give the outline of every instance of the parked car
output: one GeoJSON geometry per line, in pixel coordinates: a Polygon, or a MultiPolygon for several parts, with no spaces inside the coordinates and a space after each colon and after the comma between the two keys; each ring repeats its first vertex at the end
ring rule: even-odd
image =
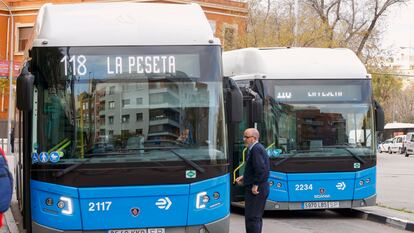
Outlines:
{"type": "Polygon", "coordinates": [[[405,145],[406,135],[399,135],[393,138],[393,142],[390,146],[391,153],[397,153],[401,154],[405,152],[405,145]]]}
{"type": "Polygon", "coordinates": [[[410,154],[414,154],[414,132],[409,132],[409,134],[408,132],[406,136],[405,147],[405,155],[407,158],[410,154]]]}
{"type": "Polygon", "coordinates": [[[378,149],[380,153],[385,152],[391,153],[391,149],[390,147],[393,142],[393,138],[389,139],[388,139],[381,143],[379,145],[378,149]]]}

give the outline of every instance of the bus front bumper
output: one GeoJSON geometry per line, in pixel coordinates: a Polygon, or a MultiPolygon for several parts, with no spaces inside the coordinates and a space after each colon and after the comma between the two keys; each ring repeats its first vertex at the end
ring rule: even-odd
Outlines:
{"type": "MultiPolygon", "coordinates": [[[[376,204],[376,194],[367,198],[355,200],[335,201],[321,201],[324,202],[338,202],[339,206],[336,205],[335,209],[347,209],[361,207],[371,206],[375,206],[376,204]]],[[[304,210],[304,202],[278,202],[267,200],[265,208],[265,210],[304,210]]],[[[328,208],[312,208],[315,209],[330,209],[328,208]]]]}
{"type": "MultiPolygon", "coordinates": [[[[225,217],[214,222],[202,225],[191,226],[177,227],[168,227],[164,228],[166,233],[228,233],[229,231],[230,215],[225,217]]],[[[32,222],[32,232],[35,233],[108,233],[108,230],[85,231],[79,230],[73,230],[65,231],[57,229],[50,228],[46,226],[41,225],[35,222],[32,222]]],[[[120,233],[122,229],[113,229],[115,230],[119,230],[120,233]]],[[[147,232],[150,233],[152,232],[147,232]]]]}

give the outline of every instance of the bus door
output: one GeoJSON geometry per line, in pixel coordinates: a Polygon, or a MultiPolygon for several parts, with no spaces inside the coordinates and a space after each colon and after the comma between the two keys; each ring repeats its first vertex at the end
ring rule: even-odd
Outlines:
{"type": "Polygon", "coordinates": [[[244,174],[245,161],[247,158],[247,149],[244,144],[243,137],[244,130],[248,128],[253,128],[257,126],[257,123],[261,122],[260,116],[263,111],[261,106],[262,104],[262,98],[257,94],[255,86],[256,86],[253,81],[249,81],[249,84],[245,86],[242,82],[240,86],[243,96],[243,102],[242,121],[236,126],[232,129],[229,130],[229,141],[230,153],[232,156],[231,168],[232,174],[232,178],[231,201],[233,205],[238,206],[243,206],[242,202],[244,201],[244,187],[240,186],[235,183],[235,179],[239,176],[244,174]]]}

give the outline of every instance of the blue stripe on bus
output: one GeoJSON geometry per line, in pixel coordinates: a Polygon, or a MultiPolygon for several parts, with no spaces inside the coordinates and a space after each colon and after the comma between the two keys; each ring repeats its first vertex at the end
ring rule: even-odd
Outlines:
{"type": "Polygon", "coordinates": [[[223,176],[208,180],[196,183],[190,185],[190,192],[188,212],[188,225],[195,225],[204,224],[208,222],[212,222],[225,217],[230,214],[230,204],[229,200],[230,190],[230,178],[229,174],[223,176]],[[209,198],[209,202],[205,203],[205,208],[197,209],[196,202],[197,194],[201,194],[205,191],[209,198]],[[214,193],[218,193],[220,195],[217,199],[214,198],[214,193]]]}
{"type": "MultiPolygon", "coordinates": [[[[49,227],[62,230],[99,230],[152,227],[169,227],[204,224],[216,221],[228,215],[230,210],[229,199],[230,188],[229,174],[192,184],[180,185],[162,185],[146,186],[114,187],[77,188],[41,182],[32,180],[32,220],[40,224],[49,227]],[[62,196],[70,198],[73,206],[73,214],[66,215],[56,206],[62,196]],[[203,208],[197,208],[197,195],[204,192],[209,196],[209,200],[203,208]],[[53,200],[53,204],[49,206],[46,201],[49,197],[53,200]],[[215,191],[219,194],[215,200],[214,196],[215,191]],[[132,214],[134,208],[137,215],[132,214]]],[[[67,209],[67,204],[63,210],[67,209]]]]}
{"type": "Polygon", "coordinates": [[[31,179],[31,198],[32,216],[32,220],[42,225],[58,229],[65,230],[78,230],[82,229],[81,215],[78,197],[78,191],[76,188],[41,182],[39,182],[31,179]],[[58,208],[57,205],[60,200],[61,196],[70,198],[72,201],[73,214],[69,215],[64,215],[60,212],[63,210],[58,208]],[[46,205],[46,200],[50,198],[54,202],[50,205],[46,205]]]}
{"type": "Polygon", "coordinates": [[[294,202],[315,201],[338,200],[355,200],[367,198],[375,194],[376,192],[376,167],[371,168],[356,172],[343,172],[321,173],[301,173],[289,174],[271,171],[269,181],[273,184],[270,188],[269,200],[279,202],[294,202]]]}
{"type": "Polygon", "coordinates": [[[374,168],[367,169],[356,173],[356,178],[354,195],[354,199],[362,199],[373,196],[376,192],[376,167],[372,167],[374,168]],[[361,181],[363,181],[363,185],[360,184],[361,181]]]}
{"type": "Polygon", "coordinates": [[[275,172],[271,171],[270,174],[268,181],[274,184],[270,186],[270,190],[268,199],[274,201],[282,202],[286,202],[289,201],[288,182],[287,178],[287,174],[278,172],[275,172]]]}

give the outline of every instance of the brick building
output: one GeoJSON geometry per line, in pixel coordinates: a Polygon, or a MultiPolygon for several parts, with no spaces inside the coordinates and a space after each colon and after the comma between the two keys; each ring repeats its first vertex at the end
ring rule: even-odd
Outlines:
{"type": "MultiPolygon", "coordinates": [[[[45,3],[61,4],[70,3],[93,2],[123,2],[121,1],[104,1],[82,0],[51,0],[47,1],[35,0],[0,0],[0,121],[7,120],[8,110],[8,66],[12,49],[14,54],[14,61],[16,69],[15,76],[18,74],[19,67],[23,59],[23,53],[39,9],[45,3]],[[14,20],[14,25],[11,24],[14,20]]],[[[243,35],[246,27],[247,13],[247,4],[243,2],[226,0],[197,0],[193,1],[189,0],[136,0],[126,2],[150,2],[173,3],[187,3],[191,2],[198,3],[204,10],[212,28],[216,36],[220,38],[224,49],[230,49],[236,47],[237,38],[243,35]]]]}

